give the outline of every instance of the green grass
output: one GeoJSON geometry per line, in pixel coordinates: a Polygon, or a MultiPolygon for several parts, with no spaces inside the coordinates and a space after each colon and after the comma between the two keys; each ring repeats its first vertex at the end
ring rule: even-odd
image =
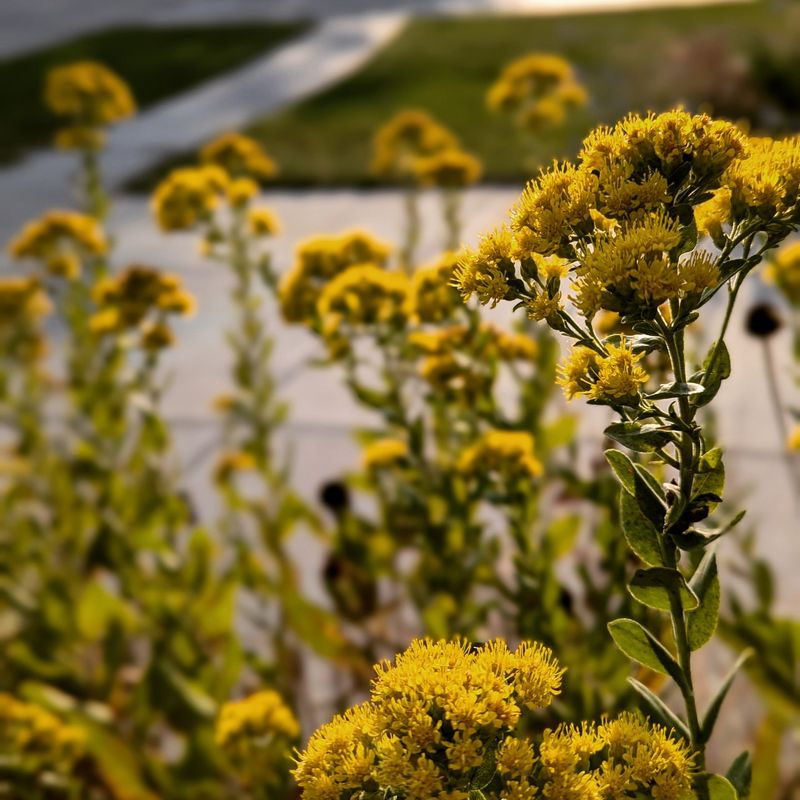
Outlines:
{"type": "Polygon", "coordinates": [[[0,61],[0,84],[3,88],[3,118],[0,127],[0,161],[9,161],[27,149],[48,143],[58,123],[43,105],[42,99],[45,74],[51,67],[80,59],[99,60],[118,72],[131,86],[141,109],[261,55],[307,29],[309,23],[297,22],[262,25],[210,26],[171,28],[125,27],[85,36],[51,47],[0,61]]]}
{"type": "Polygon", "coordinates": [[[519,182],[530,170],[531,164],[574,154],[582,137],[597,122],[612,122],[632,110],[663,109],[686,99],[692,106],[709,99],[719,112],[735,115],[746,97],[723,78],[703,95],[702,82],[708,82],[708,69],[687,67],[681,50],[694,43],[695,52],[708,52],[703,42],[713,42],[734,58],[740,52],[752,60],[754,53],[766,54],[771,64],[775,53],[790,53],[800,31],[800,8],[795,5],[773,13],[765,3],[691,9],[545,18],[521,17],[441,19],[421,19],[413,22],[356,75],[280,114],[254,123],[251,129],[280,163],[282,185],[368,185],[371,181],[368,171],[372,135],[379,124],[404,107],[424,107],[456,131],[466,147],[485,161],[487,182],[519,182]],[[573,62],[591,94],[591,105],[575,115],[563,131],[540,138],[524,160],[525,146],[507,119],[492,115],[485,107],[485,91],[506,62],[530,51],[556,51],[573,62]]]}

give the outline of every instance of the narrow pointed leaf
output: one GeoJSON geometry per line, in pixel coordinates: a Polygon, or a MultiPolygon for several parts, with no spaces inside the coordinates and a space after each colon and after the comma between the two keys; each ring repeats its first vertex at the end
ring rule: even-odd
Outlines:
{"type": "Polygon", "coordinates": [[[709,705],[702,722],[701,733],[704,741],[709,742],[723,703],[739,670],[753,654],[753,650],[746,650],[741,655],[728,673],[719,689],[709,705]]]}
{"type": "Polygon", "coordinates": [[[751,788],[752,778],[752,759],[749,751],[743,751],[733,762],[727,772],[726,777],[736,790],[740,797],[749,797],[751,788]]]}
{"type": "Polygon", "coordinates": [[[667,706],[665,702],[646,686],[634,678],[629,677],[628,682],[643,699],[653,717],[660,723],[666,727],[674,730],[688,741],[690,738],[690,732],[686,724],[667,706]]]}

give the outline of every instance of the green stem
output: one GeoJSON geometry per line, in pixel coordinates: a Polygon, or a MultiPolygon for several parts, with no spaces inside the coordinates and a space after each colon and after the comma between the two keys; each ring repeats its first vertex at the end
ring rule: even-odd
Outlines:
{"type": "Polygon", "coordinates": [[[418,203],[418,188],[412,185],[405,190],[404,201],[406,224],[404,242],[399,254],[400,264],[404,271],[409,274],[413,271],[416,251],[420,236],[420,219],[418,203]]]}
{"type": "MultiPolygon", "coordinates": [[[[694,691],[691,660],[691,650],[689,645],[685,610],[680,592],[674,589],[670,594],[670,614],[679,666],[683,675],[683,682],[679,687],[683,697],[692,746],[697,755],[697,766],[701,771],[705,771],[705,749],[694,691]]],[[[691,500],[694,477],[697,465],[697,453],[692,435],[689,431],[694,417],[694,412],[687,397],[679,397],[680,416],[688,429],[681,432],[677,447],[679,464],[679,485],[680,499],[676,501],[684,508],[688,506],[691,500]]],[[[686,382],[685,356],[683,350],[683,332],[676,333],[659,317],[657,321],[667,346],[676,382],[686,382]]],[[[660,538],[662,551],[667,567],[679,569],[679,555],[677,547],[669,540],[667,522],[660,538]]]]}
{"type": "Polygon", "coordinates": [[[459,189],[449,188],[445,188],[442,195],[443,203],[443,210],[447,231],[445,242],[445,250],[456,252],[460,245],[461,233],[460,208],[461,202],[461,195],[459,189]]]}

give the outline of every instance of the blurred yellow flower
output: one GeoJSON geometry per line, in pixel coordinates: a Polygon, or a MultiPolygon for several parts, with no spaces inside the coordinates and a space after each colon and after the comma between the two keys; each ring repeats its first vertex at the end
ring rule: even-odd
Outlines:
{"type": "Polygon", "coordinates": [[[222,135],[204,146],[200,153],[201,161],[207,164],[212,164],[222,168],[234,178],[246,177],[258,181],[269,180],[277,174],[277,165],[267,154],[259,142],[247,136],[233,132],[222,135]]]}

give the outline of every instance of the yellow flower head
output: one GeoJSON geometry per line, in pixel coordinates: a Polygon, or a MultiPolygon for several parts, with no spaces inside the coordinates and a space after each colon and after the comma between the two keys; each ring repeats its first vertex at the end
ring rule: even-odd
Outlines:
{"type": "Polygon", "coordinates": [[[40,262],[50,274],[71,279],[79,277],[82,259],[100,256],[107,252],[107,243],[101,228],[96,219],[87,215],[69,211],[54,210],[46,213],[40,218],[26,224],[9,245],[9,253],[12,258],[19,259],[29,258],[40,262]]]}
{"type": "Polygon", "coordinates": [[[226,196],[231,206],[238,207],[246,206],[248,202],[259,194],[259,186],[253,179],[245,177],[241,177],[231,180],[226,189],[226,196]]]}
{"type": "Polygon", "coordinates": [[[157,186],[153,196],[152,207],[158,224],[164,231],[185,230],[193,228],[197,223],[209,221],[219,202],[220,198],[229,186],[230,180],[226,172],[214,164],[193,168],[181,168],[174,170],[157,186]]]}
{"type": "Polygon", "coordinates": [[[235,474],[255,470],[257,467],[256,461],[251,454],[244,451],[229,451],[222,454],[219,458],[214,470],[214,479],[217,484],[225,484],[231,481],[235,474]]]}
{"type": "Polygon", "coordinates": [[[441,151],[432,155],[424,156],[417,159],[414,166],[414,172],[419,183],[424,186],[433,186],[445,188],[461,188],[475,183],[480,179],[482,172],[481,162],[473,156],[459,149],[454,148],[441,151]]]}
{"type": "Polygon", "coordinates": [[[597,365],[597,378],[590,390],[589,394],[593,399],[621,401],[638,397],[641,384],[646,383],[649,377],[645,370],[638,366],[638,362],[643,358],[643,354],[636,354],[623,342],[619,345],[608,344],[607,349],[607,356],[600,358],[597,365]]]}
{"type": "Polygon", "coordinates": [[[222,706],[216,723],[215,738],[217,744],[238,776],[249,786],[272,786],[288,773],[292,749],[299,737],[300,729],[297,719],[278,693],[272,690],[263,690],[240,700],[228,702],[222,706]]]}
{"type": "MultiPolygon", "coordinates": [[[[133,115],[136,110],[135,102],[128,86],[117,74],[102,64],[91,61],[81,61],[51,69],[47,75],[45,86],[45,103],[55,115],[70,118],[73,131],[84,130],[83,138],[73,134],[72,144],[79,146],[95,145],[96,141],[86,138],[88,131],[120,121],[133,115]]],[[[62,146],[68,142],[62,139],[62,146]]]]}
{"type": "Polygon", "coordinates": [[[278,292],[282,313],[286,321],[309,323],[313,321],[320,293],[331,279],[348,268],[360,264],[386,265],[391,251],[389,246],[364,231],[354,230],[335,236],[315,236],[297,245],[295,264],[281,281],[278,292]]]}
{"type": "Polygon", "coordinates": [[[800,242],[793,242],[780,249],[768,263],[765,272],[765,277],[777,286],[792,305],[800,306],[800,242]]]}
{"type": "Polygon", "coordinates": [[[235,132],[230,132],[222,135],[203,147],[200,153],[202,163],[217,165],[234,178],[250,178],[256,181],[270,180],[277,174],[277,165],[266,153],[259,142],[251,138],[235,132]]]}
{"type": "Polygon", "coordinates": [[[170,313],[187,316],[194,312],[195,299],[184,289],[180,278],[146,265],[133,264],[114,277],[103,279],[93,288],[93,298],[99,309],[90,321],[91,329],[98,334],[112,333],[135,328],[144,324],[149,314],[156,314],[160,319],[149,321],[144,329],[142,342],[150,349],[159,349],[172,343],[172,335],[161,317],[170,313]],[[164,342],[160,347],[156,345],[157,340],[164,342]]]}
{"type": "Polygon", "coordinates": [[[334,332],[341,324],[351,327],[402,322],[406,320],[410,284],[405,275],[398,272],[389,272],[373,264],[363,264],[349,267],[328,283],[320,294],[317,303],[317,314],[322,323],[323,332],[334,332]]]}
{"type": "Polygon", "coordinates": [[[258,207],[249,209],[248,216],[248,227],[251,234],[259,237],[274,236],[280,233],[281,227],[280,222],[277,216],[271,209],[264,207],[258,207]]]}
{"type": "Polygon", "coordinates": [[[396,115],[379,130],[375,138],[372,171],[376,176],[402,178],[414,177],[416,173],[416,165],[419,159],[449,150],[458,150],[459,142],[453,134],[424,111],[408,110],[396,115]]]}
{"type": "Polygon", "coordinates": [[[451,283],[458,264],[458,255],[451,252],[443,254],[436,262],[417,269],[412,277],[410,296],[409,315],[419,322],[428,323],[437,323],[445,320],[462,304],[458,292],[451,283]]]}
{"type": "Polygon", "coordinates": [[[791,431],[786,444],[787,448],[790,452],[800,452],[800,424],[796,424],[791,431]]]}
{"type": "Polygon", "coordinates": [[[55,779],[69,778],[74,772],[77,762],[85,754],[85,737],[79,728],[64,723],[57,717],[38,706],[20,701],[8,694],[0,693],[0,759],[15,766],[21,774],[33,776],[42,791],[55,779]]]}
{"type": "Polygon", "coordinates": [[[476,443],[469,447],[461,454],[458,464],[459,470],[465,474],[493,476],[501,480],[523,477],[528,479],[538,477],[543,473],[543,464],[535,457],[534,439],[529,433],[520,431],[489,430],[476,443]]]}
{"type": "Polygon", "coordinates": [[[373,442],[366,447],[362,454],[362,462],[365,470],[377,470],[392,466],[406,459],[409,453],[407,443],[399,439],[385,438],[373,442]]]}
{"type": "Polygon", "coordinates": [[[513,62],[504,69],[496,83],[491,87],[487,96],[487,103],[492,110],[514,112],[518,126],[533,131],[560,126],[564,121],[568,110],[585,104],[587,99],[586,89],[576,80],[572,67],[566,60],[557,55],[544,53],[532,53],[513,62]]]}

